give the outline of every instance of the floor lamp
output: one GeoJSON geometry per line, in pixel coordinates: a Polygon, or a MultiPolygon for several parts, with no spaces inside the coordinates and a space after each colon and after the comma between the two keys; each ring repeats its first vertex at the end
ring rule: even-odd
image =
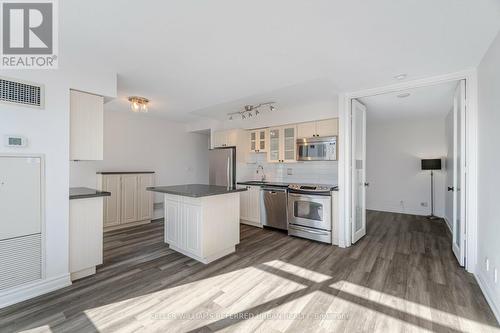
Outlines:
{"type": "Polygon", "coordinates": [[[436,219],[439,217],[434,216],[434,209],[433,205],[434,195],[433,174],[433,170],[441,170],[441,159],[422,159],[421,162],[421,169],[424,170],[431,170],[431,174],[430,172],[431,178],[431,214],[427,217],[430,219],[436,219]]]}

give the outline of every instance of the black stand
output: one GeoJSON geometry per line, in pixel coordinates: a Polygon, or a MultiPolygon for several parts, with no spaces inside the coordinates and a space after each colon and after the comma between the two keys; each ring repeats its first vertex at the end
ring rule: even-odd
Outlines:
{"type": "Polygon", "coordinates": [[[434,215],[433,204],[433,172],[431,169],[431,213],[427,218],[431,220],[437,219],[439,218],[434,215]]]}

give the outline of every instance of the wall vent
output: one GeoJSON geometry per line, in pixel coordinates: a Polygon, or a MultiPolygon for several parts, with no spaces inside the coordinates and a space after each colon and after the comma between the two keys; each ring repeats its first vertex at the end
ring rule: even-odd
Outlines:
{"type": "Polygon", "coordinates": [[[19,105],[39,108],[43,108],[43,97],[44,90],[42,85],[10,79],[0,77],[0,102],[4,102],[19,105]]]}
{"type": "Polygon", "coordinates": [[[0,240],[0,291],[34,281],[38,280],[42,278],[42,253],[41,234],[30,235],[3,240],[0,240]]]}

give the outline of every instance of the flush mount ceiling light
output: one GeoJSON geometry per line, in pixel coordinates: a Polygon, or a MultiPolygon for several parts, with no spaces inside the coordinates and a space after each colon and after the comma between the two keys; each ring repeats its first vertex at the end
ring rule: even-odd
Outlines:
{"type": "Polygon", "coordinates": [[[149,101],[147,98],[136,96],[131,96],[127,98],[129,99],[128,100],[131,104],[131,110],[134,112],[148,112],[148,105],[149,101]]]}
{"type": "Polygon", "coordinates": [[[247,119],[253,116],[258,116],[263,111],[267,109],[270,111],[274,111],[278,108],[275,107],[276,102],[263,102],[265,103],[261,103],[253,105],[245,105],[242,111],[238,111],[230,113],[227,114],[229,120],[233,120],[235,115],[243,119],[247,119]],[[262,109],[262,108],[267,106],[269,108],[262,109]]]}
{"type": "Polygon", "coordinates": [[[400,98],[405,98],[410,96],[412,94],[408,93],[400,93],[402,94],[398,94],[397,97],[400,98]]]}
{"type": "Polygon", "coordinates": [[[395,76],[394,75],[394,79],[399,80],[403,80],[407,78],[407,74],[406,73],[403,73],[399,74],[395,76]]]}

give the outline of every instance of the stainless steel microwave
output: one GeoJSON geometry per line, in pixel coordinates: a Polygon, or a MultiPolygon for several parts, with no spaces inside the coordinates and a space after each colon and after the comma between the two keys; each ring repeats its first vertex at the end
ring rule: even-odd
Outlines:
{"type": "Polygon", "coordinates": [[[330,137],[321,137],[307,138],[297,139],[297,157],[299,161],[333,161],[337,160],[337,136],[332,136],[330,137]]]}

